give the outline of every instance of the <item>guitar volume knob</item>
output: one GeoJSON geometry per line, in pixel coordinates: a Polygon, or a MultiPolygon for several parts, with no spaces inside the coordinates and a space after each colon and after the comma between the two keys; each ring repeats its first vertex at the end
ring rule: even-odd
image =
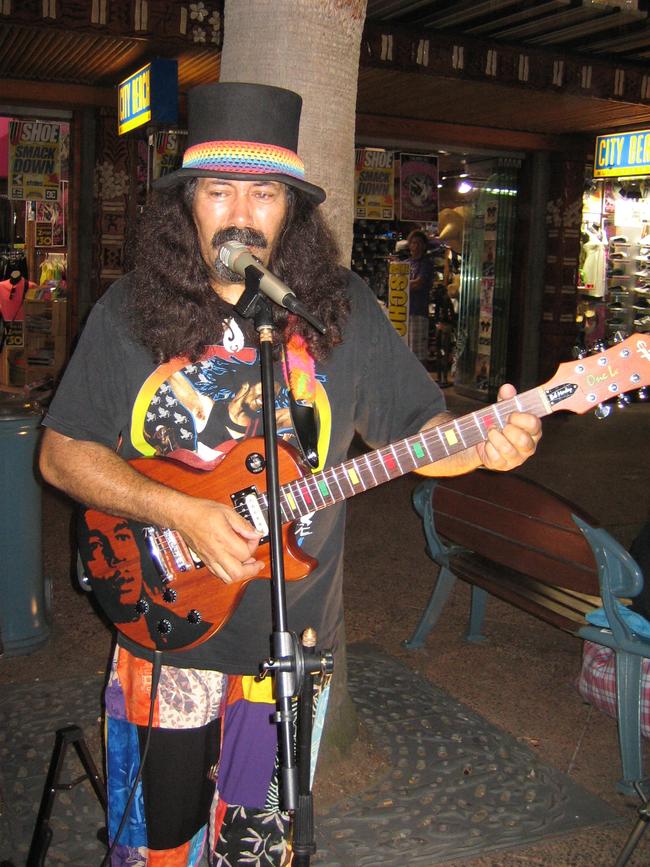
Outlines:
{"type": "Polygon", "coordinates": [[[188,612],[187,617],[188,622],[192,624],[198,624],[202,621],[202,617],[200,611],[193,609],[188,612]]]}
{"type": "Polygon", "coordinates": [[[174,588],[167,587],[163,593],[163,598],[165,602],[171,603],[175,602],[177,598],[177,592],[174,588]]]}
{"type": "Polygon", "coordinates": [[[172,631],[173,627],[171,623],[168,619],[164,618],[157,623],[157,631],[162,635],[168,635],[172,631]]]}
{"type": "Polygon", "coordinates": [[[138,600],[135,606],[136,612],[139,614],[144,614],[148,613],[149,609],[149,604],[147,600],[143,598],[138,600]]]}

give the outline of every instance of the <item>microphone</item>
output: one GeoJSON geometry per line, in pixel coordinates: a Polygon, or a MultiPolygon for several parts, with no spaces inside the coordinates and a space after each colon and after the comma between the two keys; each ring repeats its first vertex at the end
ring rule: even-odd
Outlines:
{"type": "Polygon", "coordinates": [[[273,301],[277,304],[306,319],[319,331],[324,334],[326,330],[322,324],[305,309],[296,296],[282,281],[269,271],[254,257],[243,243],[236,241],[228,241],[221,245],[219,252],[219,259],[226,267],[245,278],[247,268],[252,266],[262,275],[259,284],[259,289],[273,301]]]}

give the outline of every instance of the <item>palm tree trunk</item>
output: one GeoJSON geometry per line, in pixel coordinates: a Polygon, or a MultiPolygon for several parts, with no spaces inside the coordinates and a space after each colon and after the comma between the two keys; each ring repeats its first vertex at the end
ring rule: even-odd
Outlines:
{"type": "Polygon", "coordinates": [[[305,163],[307,179],[323,187],[329,196],[323,208],[340,244],[343,264],[349,265],[351,255],[354,183],[354,142],[357,84],[361,35],[365,18],[366,0],[225,0],[224,19],[224,41],[221,59],[220,81],[247,81],[284,87],[298,92],[303,98],[299,152],[305,163]]]}
{"type": "MultiPolygon", "coordinates": [[[[354,198],[354,144],[357,86],[360,46],[367,0],[224,0],[224,40],[221,58],[220,80],[259,83],[288,88],[300,94],[303,100],[300,130],[299,153],[305,164],[307,179],[326,189],[325,215],[339,242],[342,264],[349,265],[351,258],[354,198]]],[[[321,762],[337,762],[357,735],[358,721],[347,687],[347,667],[344,638],[336,655],[321,762]]]]}

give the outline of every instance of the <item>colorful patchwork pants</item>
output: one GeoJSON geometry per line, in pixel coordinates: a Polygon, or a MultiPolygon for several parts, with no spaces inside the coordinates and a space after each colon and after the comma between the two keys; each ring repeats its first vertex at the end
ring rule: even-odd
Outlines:
{"type": "MultiPolygon", "coordinates": [[[[255,867],[280,867],[287,859],[288,817],[278,810],[277,781],[277,729],[270,717],[275,710],[271,677],[257,683],[253,676],[228,676],[218,672],[163,666],[154,707],[153,726],[144,770],[112,858],[112,867],[197,867],[207,842],[211,867],[234,867],[240,863],[255,867]]],[[[109,840],[114,841],[131,793],[146,740],[150,706],[152,664],[117,647],[105,693],[109,840]]]]}

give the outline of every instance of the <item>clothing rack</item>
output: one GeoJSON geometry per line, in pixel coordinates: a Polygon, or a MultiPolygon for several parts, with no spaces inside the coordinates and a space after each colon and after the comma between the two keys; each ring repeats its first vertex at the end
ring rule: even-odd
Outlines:
{"type": "Polygon", "coordinates": [[[0,280],[7,279],[13,271],[19,270],[24,277],[28,277],[28,270],[27,257],[24,250],[17,250],[11,246],[7,245],[0,245],[0,280]]]}

